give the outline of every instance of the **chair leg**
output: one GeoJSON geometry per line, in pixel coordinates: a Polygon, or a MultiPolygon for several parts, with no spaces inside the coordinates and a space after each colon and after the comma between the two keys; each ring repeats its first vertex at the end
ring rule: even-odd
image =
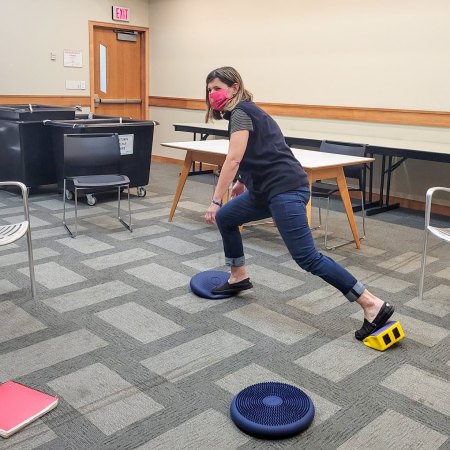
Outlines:
{"type": "MultiPolygon", "coordinates": [[[[328,247],[327,245],[328,225],[328,218],[330,202],[330,197],[328,197],[327,210],[326,218],[325,239],[324,245],[327,250],[334,250],[336,249],[355,242],[354,240],[349,241],[332,247],[328,247]]],[[[361,193],[361,204],[362,218],[363,236],[359,238],[362,240],[366,238],[365,221],[364,195],[363,191],[362,190],[361,193]]]]}
{"type": "Polygon", "coordinates": [[[322,197],[317,197],[318,201],[318,209],[319,221],[319,225],[314,227],[311,227],[311,231],[313,231],[321,229],[322,224],[321,209],[321,203],[322,197]]]}
{"type": "Polygon", "coordinates": [[[428,234],[428,230],[426,227],[424,233],[423,250],[421,266],[421,272],[419,286],[419,298],[418,296],[419,301],[422,301],[423,299],[424,281],[426,264],[427,252],[428,234]]]}
{"type": "Polygon", "coordinates": [[[28,199],[28,192],[24,190],[23,194],[24,198],[25,218],[28,222],[27,237],[27,242],[28,256],[30,277],[31,289],[32,294],[32,298],[35,299],[36,295],[36,286],[34,266],[33,250],[32,246],[31,231],[31,225],[29,216],[28,199]]]}
{"type": "Polygon", "coordinates": [[[33,253],[31,235],[31,229],[29,224],[29,227],[27,231],[27,242],[28,252],[29,266],[30,278],[32,294],[32,298],[35,299],[36,295],[36,284],[35,277],[34,264],[33,253]]]}
{"type": "Polygon", "coordinates": [[[75,234],[73,234],[69,227],[68,227],[65,214],[66,214],[66,194],[65,196],[66,190],[66,180],[64,180],[63,191],[63,224],[67,231],[70,237],[75,238],[77,234],[77,190],[75,187],[75,234]]]}
{"type": "Polygon", "coordinates": [[[121,217],[121,190],[120,192],[121,187],[118,187],[118,219],[122,225],[126,228],[132,233],[131,212],[130,191],[129,185],[126,185],[128,195],[128,199],[129,219],[129,223],[127,224],[121,217]]]}

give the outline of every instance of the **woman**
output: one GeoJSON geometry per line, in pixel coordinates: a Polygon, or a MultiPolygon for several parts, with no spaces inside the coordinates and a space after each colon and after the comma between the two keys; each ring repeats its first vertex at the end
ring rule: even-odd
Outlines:
{"type": "Polygon", "coordinates": [[[242,240],[238,225],[257,220],[272,217],[284,242],[293,258],[302,269],[318,276],[341,291],[349,301],[358,303],[364,311],[364,322],[362,328],[354,333],[359,341],[383,326],[394,312],[394,307],[372,294],[344,268],[331,259],[316,250],[307,219],[306,206],[310,197],[309,183],[305,172],[288,146],[276,122],[252,101],[252,94],[246,90],[238,72],[233,67],[221,67],[208,74],[206,81],[206,99],[207,107],[206,120],[226,118],[229,122],[230,139],[228,153],[221,170],[211,204],[204,217],[207,224],[217,223],[223,242],[226,263],[231,269],[230,277],[226,283],[213,289],[213,293],[236,293],[253,287],[246,269],[242,240]],[[230,202],[222,206],[222,198],[237,175],[238,179],[232,187],[230,202]]]}

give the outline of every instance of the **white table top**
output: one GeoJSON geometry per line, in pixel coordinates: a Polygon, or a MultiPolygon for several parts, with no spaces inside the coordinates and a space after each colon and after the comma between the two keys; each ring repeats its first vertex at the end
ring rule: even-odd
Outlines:
{"type": "MultiPolygon", "coordinates": [[[[354,165],[372,162],[373,158],[351,156],[335,154],[317,151],[297,149],[292,149],[294,154],[305,170],[321,169],[330,167],[354,165]]],[[[184,150],[211,153],[223,155],[227,155],[228,149],[229,141],[224,139],[213,139],[215,140],[192,141],[165,143],[161,143],[162,146],[184,150]]]]}
{"type": "MultiPolygon", "coordinates": [[[[287,138],[296,138],[311,139],[319,141],[324,140],[330,140],[342,142],[357,143],[375,146],[416,151],[428,152],[433,153],[450,154],[450,143],[444,143],[399,139],[385,138],[373,136],[351,135],[323,131],[312,131],[281,128],[283,135],[287,138]]],[[[212,131],[215,130],[228,130],[228,122],[224,121],[218,121],[213,123],[174,123],[173,125],[207,129],[212,131]]]]}

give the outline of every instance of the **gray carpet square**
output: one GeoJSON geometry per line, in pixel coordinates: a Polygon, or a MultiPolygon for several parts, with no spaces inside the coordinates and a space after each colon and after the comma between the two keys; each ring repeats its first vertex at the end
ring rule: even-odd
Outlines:
{"type": "Polygon", "coordinates": [[[344,296],[332,286],[328,285],[304,295],[288,301],[287,304],[311,314],[318,315],[322,314],[348,302],[344,296]]]}
{"type": "Polygon", "coordinates": [[[163,216],[165,217],[169,215],[170,209],[171,208],[162,208],[158,209],[153,209],[143,212],[136,213],[132,215],[133,222],[135,220],[139,221],[143,220],[152,219],[158,218],[163,216]]]}
{"type": "Polygon", "coordinates": [[[56,379],[47,384],[83,414],[106,435],[109,435],[164,408],[118,375],[118,374],[101,364],[97,363],[56,379]]]}
{"type": "Polygon", "coordinates": [[[2,439],[0,442],[0,450],[31,450],[45,445],[58,437],[56,433],[43,423],[41,418],[21,430],[18,433],[14,434],[7,439],[2,439]]]}
{"type": "Polygon", "coordinates": [[[88,236],[79,236],[75,239],[69,237],[62,239],[57,240],[56,242],[71,248],[83,254],[90,254],[107,250],[113,249],[114,247],[99,240],[88,236]]]}
{"type": "Polygon", "coordinates": [[[163,233],[168,231],[168,229],[157,225],[152,225],[150,226],[133,228],[133,232],[131,233],[127,230],[122,231],[110,234],[108,236],[114,239],[121,241],[125,241],[133,239],[137,239],[157,234],[163,233]]]}
{"type": "Polygon", "coordinates": [[[380,384],[385,387],[393,391],[403,395],[425,406],[433,409],[447,416],[450,416],[450,382],[443,378],[408,364],[405,364],[383,380],[380,384]]]}
{"type": "Polygon", "coordinates": [[[231,299],[211,300],[201,298],[191,292],[182,296],[177,297],[167,300],[167,303],[186,312],[190,314],[194,314],[207,309],[221,304],[226,302],[231,299]]]}
{"type": "Polygon", "coordinates": [[[407,450],[437,450],[446,441],[446,436],[395,411],[388,410],[373,421],[339,447],[338,450],[352,450],[357,449],[378,450],[391,448],[394,441],[396,449],[407,450]]]}
{"type": "Polygon", "coordinates": [[[202,213],[202,215],[204,215],[209,205],[202,204],[190,201],[182,201],[178,203],[178,208],[181,208],[186,209],[195,212],[202,213]]]}
{"type": "Polygon", "coordinates": [[[148,309],[141,305],[131,302],[96,313],[95,315],[110,324],[139,341],[143,343],[149,343],[161,338],[185,329],[174,322],[148,309]]]}
{"type": "Polygon", "coordinates": [[[172,290],[189,284],[190,277],[155,263],[150,264],[126,270],[125,272],[145,281],[146,282],[166,290],[172,290]]]}
{"type": "Polygon", "coordinates": [[[163,223],[171,224],[173,226],[181,228],[190,231],[197,231],[211,226],[207,224],[206,223],[184,217],[177,217],[176,221],[169,222],[168,219],[163,220],[163,223]]]}
{"type": "Polygon", "coordinates": [[[2,279],[0,279],[0,295],[1,295],[15,291],[19,289],[16,285],[12,284],[10,281],[2,279]]]}
{"type": "MultiPolygon", "coordinates": [[[[85,217],[82,219],[84,222],[88,222],[94,225],[102,228],[108,230],[123,229],[123,226],[118,219],[114,213],[110,215],[96,215],[92,217],[85,217]]],[[[128,217],[125,212],[122,212],[122,215],[125,220],[128,221],[128,217]]]]}
{"type": "Polygon", "coordinates": [[[275,340],[287,345],[291,345],[318,331],[317,329],[306,324],[283,315],[254,303],[241,307],[223,315],[239,323],[268,336],[275,340]]]}
{"type": "Polygon", "coordinates": [[[33,372],[90,352],[108,345],[108,343],[89,331],[81,328],[80,330],[72,332],[53,338],[7,353],[0,355],[0,382],[19,377],[33,372]]]}
{"type": "MultiPolygon", "coordinates": [[[[108,212],[108,210],[99,206],[89,207],[84,207],[79,204],[77,214],[78,219],[93,216],[99,215],[108,212]]],[[[66,219],[74,219],[75,215],[75,210],[71,210],[66,212],[66,219]]],[[[53,216],[62,220],[63,216],[63,212],[53,214],[53,216]]]]}
{"type": "MultiPolygon", "coordinates": [[[[223,252],[216,252],[218,253],[213,253],[206,256],[200,257],[192,260],[184,261],[183,264],[187,266],[191,267],[199,271],[204,271],[219,268],[224,271],[230,270],[225,266],[225,261],[223,252]]],[[[246,260],[251,258],[251,255],[246,254],[246,260]]]]}
{"type": "Polygon", "coordinates": [[[222,330],[218,330],[192,340],[142,361],[141,362],[145,367],[172,382],[178,381],[234,355],[253,346],[253,344],[239,337],[222,330]]]}
{"type": "Polygon", "coordinates": [[[271,256],[278,257],[287,254],[288,250],[284,244],[271,241],[267,241],[266,239],[254,238],[249,238],[244,241],[244,248],[249,248],[271,256]]]}
{"type": "MultiPolygon", "coordinates": [[[[32,230],[32,240],[35,241],[39,239],[44,239],[52,237],[63,236],[63,235],[67,236],[68,234],[61,222],[60,227],[54,228],[45,229],[37,230],[32,230]]],[[[85,227],[79,226],[78,227],[78,231],[82,231],[86,229],[85,227]]]]}
{"type": "Polygon", "coordinates": [[[57,311],[61,313],[71,311],[88,306],[116,298],[136,291],[136,289],[118,280],[117,280],[77,290],[55,297],[51,297],[43,300],[44,303],[57,311]]]}
{"type": "Polygon", "coordinates": [[[220,442],[220,450],[231,450],[236,449],[248,442],[250,438],[239,430],[229,421],[228,417],[214,410],[210,409],[203,412],[180,425],[137,448],[136,450],[184,450],[188,449],[205,450],[217,449],[220,442]]]}
{"type": "Polygon", "coordinates": [[[352,332],[332,341],[293,362],[331,381],[339,382],[368,364],[381,355],[381,353],[367,347],[360,342],[356,341],[352,332]]]}
{"type": "MultiPolygon", "coordinates": [[[[28,251],[24,251],[0,256],[0,267],[4,267],[12,265],[20,264],[28,262],[28,251]]],[[[51,257],[57,256],[60,254],[49,248],[44,247],[42,248],[38,248],[33,250],[33,258],[35,261],[51,257]]]]}
{"type": "Polygon", "coordinates": [[[212,231],[210,231],[198,234],[197,234],[193,237],[203,240],[207,242],[214,242],[221,241],[221,237],[220,233],[216,230],[212,231]]]}
{"type": "MultiPolygon", "coordinates": [[[[63,208],[63,202],[62,198],[57,198],[59,199],[53,199],[38,201],[33,202],[34,204],[53,211],[62,210],[63,208]]],[[[67,202],[66,203],[66,210],[69,209],[74,208],[74,204],[67,202]]]]}
{"type": "Polygon", "coordinates": [[[122,265],[129,264],[146,259],[150,258],[155,256],[156,254],[141,248],[133,248],[135,249],[126,250],[121,252],[113,253],[107,255],[85,260],[81,262],[87,266],[95,270],[102,270],[122,265]]]}
{"type": "Polygon", "coordinates": [[[373,241],[368,237],[368,239],[362,242],[361,248],[357,250],[354,244],[350,244],[342,249],[346,252],[347,256],[355,255],[362,256],[369,258],[373,258],[378,257],[386,253],[386,250],[381,248],[372,247],[369,242],[373,241]]]}
{"type": "MultiPolygon", "coordinates": [[[[50,223],[33,215],[30,215],[29,218],[30,218],[30,222],[32,229],[45,226],[50,225],[50,223]]],[[[22,215],[24,214],[16,216],[3,218],[3,220],[10,224],[19,223],[24,221],[24,216],[22,215]]]]}
{"type": "Polygon", "coordinates": [[[450,286],[441,284],[429,290],[424,289],[424,293],[422,301],[417,297],[405,303],[405,305],[439,317],[444,317],[450,313],[450,286]]]}
{"type": "Polygon", "coordinates": [[[171,236],[162,236],[164,237],[154,238],[146,241],[150,244],[164,249],[170,251],[179,255],[185,255],[193,253],[200,251],[205,250],[205,248],[191,242],[188,242],[182,239],[171,236]]]}
{"type": "MultiPolygon", "coordinates": [[[[382,268],[396,271],[403,274],[407,274],[416,270],[419,270],[421,265],[421,254],[414,252],[407,252],[392,258],[390,258],[378,264],[378,266],[382,268]]],[[[437,258],[428,255],[427,262],[427,266],[433,262],[437,261],[437,258]]]]}
{"type": "MultiPolygon", "coordinates": [[[[43,263],[35,266],[35,273],[36,281],[51,290],[86,281],[86,278],[62,266],[55,262],[43,263]]],[[[29,276],[28,268],[18,270],[24,274],[29,276]]]]}
{"type": "Polygon", "coordinates": [[[45,329],[46,327],[44,324],[25,311],[21,308],[8,301],[0,303],[0,317],[6,318],[8,320],[2,320],[2,324],[0,328],[0,343],[28,334],[45,329]]]}
{"type": "Polygon", "coordinates": [[[443,278],[450,281],[450,267],[448,267],[444,269],[435,273],[434,272],[434,276],[438,277],[443,278]]]}
{"type": "Polygon", "coordinates": [[[256,264],[251,264],[247,266],[252,281],[272,289],[279,292],[284,292],[290,289],[303,285],[305,283],[302,280],[285,275],[278,272],[261,266],[256,264]]]}

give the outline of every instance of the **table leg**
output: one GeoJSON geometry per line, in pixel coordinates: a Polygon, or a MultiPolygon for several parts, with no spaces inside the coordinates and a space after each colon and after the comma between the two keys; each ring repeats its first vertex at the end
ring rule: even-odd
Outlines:
{"type": "MultiPolygon", "coordinates": [[[[311,228],[312,218],[311,220],[312,212],[312,194],[310,198],[310,199],[306,206],[306,210],[308,222],[309,227],[311,228]]],[[[308,173],[309,187],[311,193],[312,190],[312,175],[308,173]]]]}
{"type": "Polygon", "coordinates": [[[182,170],[179,177],[179,181],[177,186],[168,220],[172,221],[177,206],[187,178],[189,174],[190,169],[192,162],[192,155],[190,151],[187,150],[182,170]]]}
{"type": "Polygon", "coordinates": [[[361,244],[360,243],[357,226],[355,220],[352,206],[345,177],[343,167],[337,169],[337,182],[339,189],[340,194],[345,208],[348,220],[350,225],[357,249],[360,249],[361,244]]]}

